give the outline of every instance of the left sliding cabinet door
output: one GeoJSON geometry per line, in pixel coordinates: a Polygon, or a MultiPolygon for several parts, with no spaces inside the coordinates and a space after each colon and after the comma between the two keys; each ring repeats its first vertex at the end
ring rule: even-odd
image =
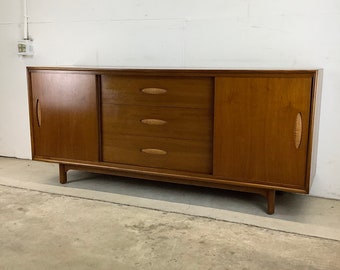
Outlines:
{"type": "Polygon", "coordinates": [[[83,161],[99,161],[99,138],[98,95],[96,75],[92,74],[78,73],[72,73],[60,71],[40,71],[34,70],[29,73],[30,77],[30,103],[32,144],[33,158],[44,159],[70,160],[83,161]]]}

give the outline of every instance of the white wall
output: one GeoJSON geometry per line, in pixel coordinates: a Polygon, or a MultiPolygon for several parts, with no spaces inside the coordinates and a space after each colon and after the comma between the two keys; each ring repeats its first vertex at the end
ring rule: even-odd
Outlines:
{"type": "Polygon", "coordinates": [[[76,65],[136,67],[223,68],[229,69],[236,68],[246,69],[261,68],[303,69],[324,68],[324,76],[317,173],[311,193],[318,196],[340,199],[340,0],[185,0],[160,1],[156,0],[57,0],[28,0],[28,9],[30,20],[30,33],[34,39],[36,54],[33,58],[21,58],[16,55],[16,42],[23,37],[23,21],[22,0],[0,0],[0,155],[30,158],[30,147],[25,65],[76,65]]]}

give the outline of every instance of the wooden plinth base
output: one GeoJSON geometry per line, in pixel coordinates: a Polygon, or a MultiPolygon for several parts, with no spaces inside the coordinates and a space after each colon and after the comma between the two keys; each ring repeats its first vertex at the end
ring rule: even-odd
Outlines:
{"type": "Polygon", "coordinates": [[[275,208],[275,190],[257,188],[232,185],[197,181],[178,178],[174,178],[164,177],[156,175],[151,175],[139,173],[134,173],[130,172],[128,173],[120,171],[106,169],[100,168],[89,167],[77,165],[63,164],[59,164],[59,173],[60,183],[63,184],[67,183],[67,171],[71,169],[79,170],[83,170],[91,172],[123,176],[139,178],[151,180],[167,182],[183,184],[216,188],[245,192],[254,193],[259,194],[265,197],[267,201],[267,214],[274,214],[275,208]]]}

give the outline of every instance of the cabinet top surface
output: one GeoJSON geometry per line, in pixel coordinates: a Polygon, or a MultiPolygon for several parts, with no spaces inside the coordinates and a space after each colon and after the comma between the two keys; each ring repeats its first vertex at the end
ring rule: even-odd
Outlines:
{"type": "Polygon", "coordinates": [[[248,69],[185,69],[165,69],[161,68],[157,69],[153,68],[121,68],[99,67],[77,67],[73,66],[69,67],[49,66],[28,66],[27,69],[28,72],[46,72],[50,71],[59,72],[83,72],[102,75],[108,74],[145,75],[157,75],[184,76],[182,75],[191,76],[208,76],[243,75],[249,75],[260,74],[267,75],[274,74],[291,75],[295,74],[308,75],[313,75],[318,72],[318,69],[297,69],[293,70],[273,69],[256,69],[252,70],[248,69]]]}

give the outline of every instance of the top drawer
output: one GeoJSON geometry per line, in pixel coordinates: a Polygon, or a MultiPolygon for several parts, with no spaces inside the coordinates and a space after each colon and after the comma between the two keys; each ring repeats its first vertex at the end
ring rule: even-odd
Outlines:
{"type": "Polygon", "coordinates": [[[182,78],[176,77],[139,76],[125,76],[103,75],[102,78],[102,102],[112,104],[125,104],[153,106],[187,107],[192,108],[211,108],[213,101],[213,91],[214,79],[211,77],[186,77],[182,78]]]}

